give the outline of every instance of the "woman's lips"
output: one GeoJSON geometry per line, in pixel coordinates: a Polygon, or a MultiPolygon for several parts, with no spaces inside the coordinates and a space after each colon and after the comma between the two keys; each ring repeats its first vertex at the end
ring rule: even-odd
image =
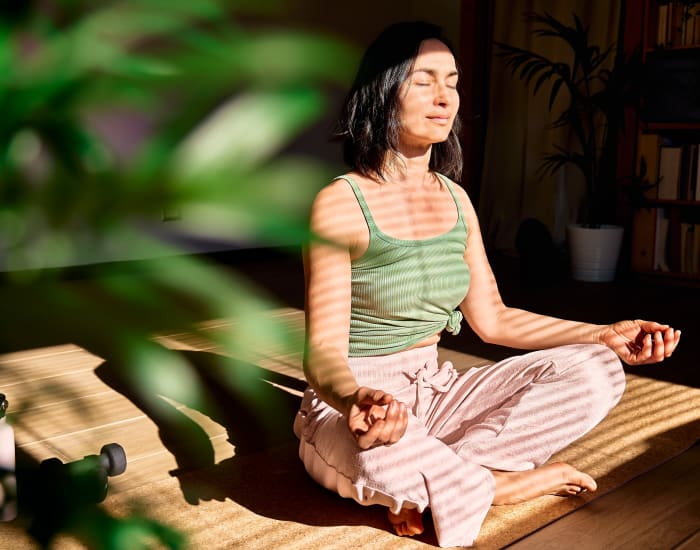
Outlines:
{"type": "Polygon", "coordinates": [[[427,118],[432,121],[438,124],[445,125],[449,123],[450,121],[450,117],[446,115],[438,115],[434,116],[428,116],[427,118]]]}

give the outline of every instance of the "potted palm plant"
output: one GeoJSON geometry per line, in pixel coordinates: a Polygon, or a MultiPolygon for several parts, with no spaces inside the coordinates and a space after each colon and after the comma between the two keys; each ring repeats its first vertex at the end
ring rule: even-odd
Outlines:
{"type": "Polygon", "coordinates": [[[527,85],[534,83],[532,91],[535,95],[546,83],[550,84],[548,107],[554,118],[552,128],[565,128],[569,130],[568,143],[555,146],[555,150],[545,154],[539,169],[542,174],[554,174],[566,166],[572,166],[579,171],[585,183],[585,189],[580,205],[578,219],[566,229],[572,265],[572,274],[575,279],[598,281],[614,279],[624,227],[615,225],[618,187],[616,179],[616,155],[618,134],[621,124],[624,105],[632,99],[630,95],[634,90],[634,63],[624,61],[621,51],[613,45],[603,48],[589,42],[589,30],[576,14],[572,14],[572,24],[565,24],[548,13],[526,13],[535,24],[532,33],[536,38],[551,38],[559,41],[563,47],[558,51],[565,60],[553,59],[539,53],[500,42],[495,43],[497,55],[503,58],[512,72],[527,85]],[[579,254],[590,250],[592,257],[579,259],[579,254]]]}

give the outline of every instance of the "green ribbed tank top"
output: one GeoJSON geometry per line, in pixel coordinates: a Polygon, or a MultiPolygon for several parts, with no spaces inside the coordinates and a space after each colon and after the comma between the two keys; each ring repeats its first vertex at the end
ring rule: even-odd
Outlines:
{"type": "Polygon", "coordinates": [[[464,260],[466,245],[467,229],[460,204],[453,188],[454,183],[444,176],[439,175],[454,199],[458,214],[457,222],[449,231],[436,237],[420,240],[402,240],[387,235],[378,228],[357,183],[348,175],[340,176],[349,183],[363,212],[369,231],[369,243],[366,252],[351,263],[351,311],[349,345],[349,356],[368,356],[385,355],[403,350],[445,329],[454,334],[459,332],[462,315],[456,308],[466,296],[470,280],[470,271],[464,260]]]}

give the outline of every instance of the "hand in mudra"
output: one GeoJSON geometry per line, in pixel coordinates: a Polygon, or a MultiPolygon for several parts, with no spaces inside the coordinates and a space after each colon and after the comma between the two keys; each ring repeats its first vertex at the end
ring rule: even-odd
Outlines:
{"type": "Polygon", "coordinates": [[[663,325],[655,322],[639,320],[625,320],[610,325],[601,337],[602,342],[615,352],[624,362],[630,365],[639,365],[659,362],[672,355],[679,342],[681,332],[667,325],[663,325]]]}
{"type": "Polygon", "coordinates": [[[392,444],[398,441],[405,433],[408,421],[408,414],[407,407],[402,403],[393,399],[393,396],[383,391],[361,386],[354,395],[354,401],[348,413],[347,420],[348,427],[356,439],[359,447],[363,449],[368,449],[375,446],[392,444]]]}

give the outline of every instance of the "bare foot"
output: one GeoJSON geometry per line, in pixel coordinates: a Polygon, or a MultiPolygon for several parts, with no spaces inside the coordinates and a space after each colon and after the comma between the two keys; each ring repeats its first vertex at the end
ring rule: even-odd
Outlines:
{"type": "Polygon", "coordinates": [[[410,509],[402,508],[398,514],[393,514],[390,510],[388,513],[389,520],[392,524],[396,533],[400,536],[413,536],[423,533],[424,529],[422,518],[422,514],[415,508],[410,509]]]}
{"type": "Polygon", "coordinates": [[[595,491],[597,486],[594,480],[588,475],[577,470],[568,464],[561,462],[557,462],[532,470],[517,472],[492,471],[496,484],[496,490],[493,504],[496,505],[521,503],[536,497],[549,494],[563,496],[576,495],[586,491],[595,491]]]}

